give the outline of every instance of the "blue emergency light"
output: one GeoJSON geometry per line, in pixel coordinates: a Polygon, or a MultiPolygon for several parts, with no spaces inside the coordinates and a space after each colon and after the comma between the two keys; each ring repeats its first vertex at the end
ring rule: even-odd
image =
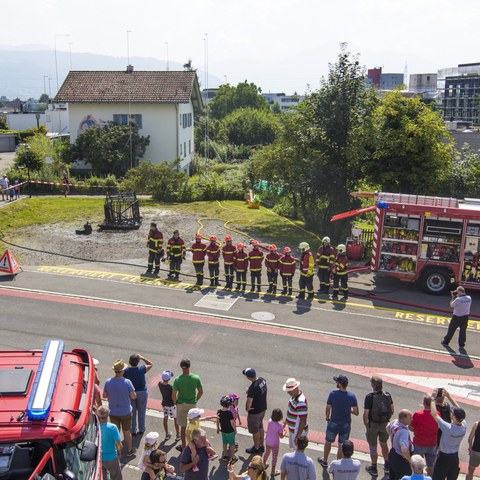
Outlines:
{"type": "Polygon", "coordinates": [[[45,346],[35,378],[32,390],[27,407],[27,416],[29,420],[45,420],[48,416],[51,407],[51,403],[56,383],[65,343],[61,340],[48,340],[45,346]]]}

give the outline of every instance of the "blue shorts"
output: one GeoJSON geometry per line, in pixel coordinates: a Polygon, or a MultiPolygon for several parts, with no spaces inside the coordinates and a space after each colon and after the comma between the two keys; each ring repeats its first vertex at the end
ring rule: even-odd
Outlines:
{"type": "Polygon", "coordinates": [[[351,423],[339,423],[331,421],[327,423],[326,436],[326,441],[333,444],[338,434],[338,443],[342,444],[349,439],[350,432],[351,428],[351,423]]]}
{"type": "Polygon", "coordinates": [[[416,454],[420,455],[425,458],[427,468],[428,467],[433,467],[435,462],[437,451],[436,446],[426,447],[422,446],[414,445],[414,454],[416,454]]]}

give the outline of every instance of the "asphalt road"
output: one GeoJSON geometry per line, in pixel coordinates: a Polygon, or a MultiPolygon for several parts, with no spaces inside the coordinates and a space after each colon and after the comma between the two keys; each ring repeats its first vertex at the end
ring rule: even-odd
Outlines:
{"type": "MultiPolygon", "coordinates": [[[[325,430],[324,409],[328,392],[336,387],[331,377],[344,372],[350,379],[349,389],[356,394],[361,411],[370,386],[368,379],[375,372],[380,373],[385,380],[385,389],[392,394],[397,412],[403,407],[419,411],[422,395],[439,386],[447,387],[466,410],[469,427],[477,418],[477,408],[480,404],[480,378],[475,375],[480,364],[479,323],[474,319],[468,332],[467,354],[460,356],[456,350],[447,351],[439,344],[447,327],[449,315],[434,309],[448,309],[448,297],[432,297],[392,281],[380,281],[376,287],[376,296],[372,298],[352,296],[347,303],[318,298],[311,303],[290,298],[273,298],[264,294],[244,296],[220,290],[194,289],[189,282],[175,283],[139,277],[138,269],[126,265],[84,264],[75,266],[26,268],[13,280],[9,277],[0,277],[1,317],[1,349],[41,348],[48,338],[64,338],[67,348],[84,347],[100,360],[99,372],[102,380],[111,376],[111,365],[116,358],[127,359],[132,352],[139,352],[154,362],[154,368],[149,375],[150,395],[148,429],[162,431],[158,412],[160,395],[156,386],[164,368],[179,374],[179,362],[184,355],[192,358],[192,370],[202,377],[205,393],[198,406],[215,413],[222,395],[236,391],[241,397],[240,406],[244,404],[248,383],[240,371],[250,366],[267,379],[269,389],[268,413],[277,406],[285,412],[288,398],[281,388],[287,377],[296,377],[308,399],[311,447],[307,453],[314,459],[321,453],[325,430]],[[378,300],[379,296],[419,304],[413,307],[378,300]]],[[[362,418],[354,418],[351,436],[363,465],[368,465],[362,418]]],[[[351,280],[352,290],[363,293],[372,291],[371,277],[364,274],[351,280]]],[[[248,459],[243,449],[251,444],[250,437],[241,431],[239,471],[248,459]]],[[[223,462],[216,460],[212,464],[212,477],[220,479],[227,478],[223,462]]],[[[141,477],[134,467],[136,459],[128,459],[124,477],[128,480],[141,477]]],[[[205,422],[212,445],[220,450],[220,441],[211,423],[205,422]]],[[[480,314],[480,295],[474,295],[474,314],[480,314]]],[[[464,439],[461,455],[463,462],[467,459],[467,445],[464,439]]],[[[317,463],[318,477],[327,475],[317,463]]],[[[170,453],[176,465],[177,452],[172,449],[170,453]]],[[[169,451],[173,445],[170,441],[164,448],[169,451]]],[[[363,471],[360,479],[371,478],[363,471]]]]}

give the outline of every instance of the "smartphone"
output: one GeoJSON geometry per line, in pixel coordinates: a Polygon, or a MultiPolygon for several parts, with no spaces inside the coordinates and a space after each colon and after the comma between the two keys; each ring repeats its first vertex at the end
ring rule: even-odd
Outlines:
{"type": "Polygon", "coordinates": [[[232,466],[238,461],[238,458],[233,458],[233,459],[229,461],[229,465],[232,466]]]}
{"type": "Polygon", "coordinates": [[[442,397],[443,395],[443,388],[438,388],[437,391],[437,398],[442,397]]]}

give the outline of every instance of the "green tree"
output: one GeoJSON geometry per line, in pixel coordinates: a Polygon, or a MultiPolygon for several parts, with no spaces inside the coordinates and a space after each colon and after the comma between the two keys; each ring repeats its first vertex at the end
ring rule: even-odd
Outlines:
{"type": "Polygon", "coordinates": [[[72,152],[73,158],[82,158],[87,160],[92,165],[93,169],[102,174],[106,174],[113,173],[118,176],[122,175],[132,166],[138,166],[138,159],[144,155],[146,148],[150,142],[150,136],[144,137],[139,135],[139,129],[135,122],[131,122],[130,125],[118,125],[111,122],[104,125],[95,125],[90,127],[78,137],[72,148],[72,152]]]}
{"type": "Polygon", "coordinates": [[[216,119],[222,119],[235,110],[239,108],[245,108],[250,107],[256,109],[265,110],[269,109],[268,101],[261,95],[261,89],[253,83],[245,82],[239,84],[235,87],[228,84],[221,85],[218,91],[211,101],[208,106],[209,116],[216,119]]]}
{"type": "Polygon", "coordinates": [[[48,103],[50,99],[49,98],[48,94],[44,93],[40,96],[40,97],[38,101],[40,102],[38,103],[48,103]]]}
{"type": "Polygon", "coordinates": [[[36,153],[27,145],[22,145],[17,151],[15,160],[14,164],[17,169],[26,168],[28,172],[28,177],[32,171],[33,172],[37,171],[43,168],[45,164],[44,156],[43,158],[36,153]]]}
{"type": "Polygon", "coordinates": [[[6,119],[4,116],[0,116],[0,130],[7,130],[9,129],[8,126],[6,119]]]}
{"type": "Polygon", "coordinates": [[[465,143],[462,148],[461,155],[459,155],[452,161],[452,168],[448,170],[448,174],[446,178],[445,185],[444,194],[457,198],[465,198],[467,197],[480,198],[480,154],[470,145],[465,143]]]}
{"type": "Polygon", "coordinates": [[[364,171],[367,176],[374,176],[377,182],[382,185],[383,191],[389,191],[407,193],[438,194],[440,187],[452,165],[454,143],[450,134],[445,130],[443,121],[439,113],[434,111],[417,97],[406,98],[400,91],[394,91],[385,95],[373,112],[371,123],[366,126],[368,132],[366,136],[370,154],[364,164],[364,171]]]}
{"type": "Polygon", "coordinates": [[[228,142],[235,145],[246,145],[250,146],[270,144],[274,141],[278,125],[275,115],[269,110],[259,110],[249,107],[247,108],[241,108],[237,109],[222,120],[221,127],[228,142]]]}

